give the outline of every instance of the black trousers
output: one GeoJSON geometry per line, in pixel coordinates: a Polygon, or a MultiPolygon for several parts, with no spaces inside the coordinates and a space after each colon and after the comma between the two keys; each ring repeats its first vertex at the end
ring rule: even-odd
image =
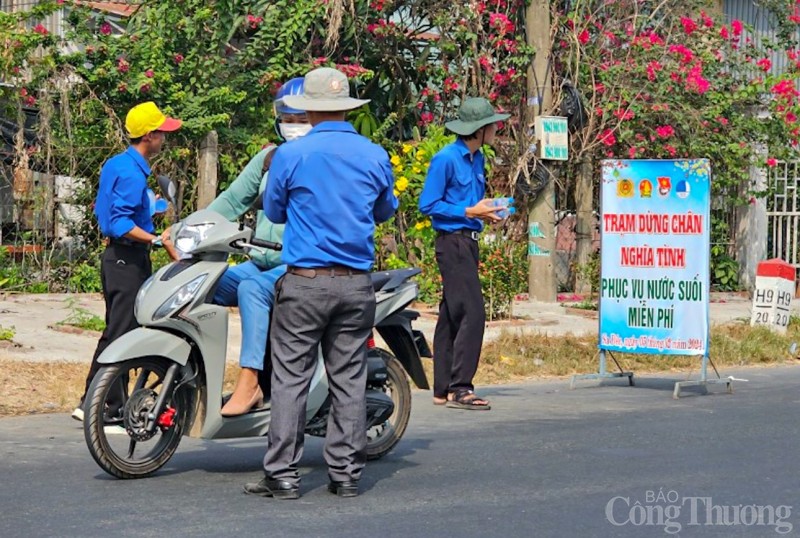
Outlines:
{"type": "MultiPolygon", "coordinates": [[[[144,244],[138,245],[125,245],[117,243],[110,243],[101,256],[101,281],[106,310],[105,315],[106,327],[98,342],[86,381],[84,395],[81,400],[82,404],[90,384],[100,367],[97,360],[104,350],[117,338],[139,326],[134,316],[134,304],[137,293],[142,284],[152,275],[152,269],[148,246],[144,244]]],[[[118,391],[109,395],[109,406],[122,405],[122,392],[118,391]]]]}
{"type": "Polygon", "coordinates": [[[485,324],[484,300],[478,272],[479,254],[478,242],[467,236],[456,234],[447,234],[436,237],[435,248],[436,258],[442,278],[443,294],[434,336],[434,397],[445,398],[449,392],[475,389],[472,381],[477,370],[482,346],[485,324]]]}
{"type": "Polygon", "coordinates": [[[373,287],[369,275],[335,276],[324,275],[308,278],[290,273],[278,281],[270,335],[272,354],[272,407],[267,450],[264,459],[265,475],[270,479],[284,480],[296,485],[300,483],[298,464],[302,455],[308,395],[321,344],[329,385],[331,403],[324,452],[330,478],[335,481],[358,481],[366,461],[366,343],[373,326],[376,307],[373,287]]]}

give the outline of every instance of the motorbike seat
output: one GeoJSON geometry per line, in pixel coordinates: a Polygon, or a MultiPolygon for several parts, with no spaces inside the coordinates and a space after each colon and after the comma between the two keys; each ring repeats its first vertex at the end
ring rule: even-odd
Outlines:
{"type": "Polygon", "coordinates": [[[403,283],[421,272],[420,268],[408,268],[386,271],[369,273],[375,291],[391,291],[395,289],[403,283]]]}

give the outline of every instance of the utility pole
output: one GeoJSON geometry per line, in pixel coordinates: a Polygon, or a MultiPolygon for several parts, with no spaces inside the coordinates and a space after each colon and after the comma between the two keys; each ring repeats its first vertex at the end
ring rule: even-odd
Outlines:
{"type": "MultiPolygon", "coordinates": [[[[552,177],[531,207],[528,223],[529,229],[529,292],[531,299],[555,303],[557,296],[557,284],[555,270],[555,185],[552,177]]],[[[535,50],[534,60],[527,73],[528,106],[527,125],[533,125],[536,116],[550,112],[553,103],[552,86],[552,79],[550,75],[551,35],[550,0],[532,0],[526,10],[526,31],[528,44],[535,50]]]]}

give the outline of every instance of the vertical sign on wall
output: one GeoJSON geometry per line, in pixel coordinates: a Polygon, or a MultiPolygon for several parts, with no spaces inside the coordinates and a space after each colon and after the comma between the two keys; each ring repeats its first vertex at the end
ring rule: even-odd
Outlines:
{"type": "Polygon", "coordinates": [[[599,345],[602,350],[665,355],[707,355],[709,334],[710,220],[710,162],[706,159],[681,160],[606,160],[602,162],[601,273],[600,326],[599,345]]]}

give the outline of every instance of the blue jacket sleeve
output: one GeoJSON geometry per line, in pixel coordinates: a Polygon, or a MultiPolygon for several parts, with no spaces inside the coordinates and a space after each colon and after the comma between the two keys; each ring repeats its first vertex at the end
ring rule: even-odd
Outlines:
{"type": "Polygon", "coordinates": [[[390,219],[395,213],[399,205],[399,201],[394,194],[394,177],[390,160],[387,154],[380,164],[380,172],[383,178],[384,189],[380,194],[375,204],[373,215],[376,223],[381,223],[390,219]]]}
{"type": "Polygon", "coordinates": [[[466,216],[466,205],[458,205],[446,202],[445,197],[447,182],[453,173],[453,169],[446,155],[436,154],[432,159],[427,173],[426,180],[419,198],[419,210],[427,216],[445,218],[462,218],[466,216]]]}
{"type": "Polygon", "coordinates": [[[120,238],[135,228],[134,215],[136,211],[142,204],[147,186],[145,181],[140,177],[125,174],[121,174],[114,180],[109,210],[109,229],[111,237],[120,238]]]}
{"type": "Polygon", "coordinates": [[[287,220],[287,212],[289,188],[288,180],[294,166],[289,161],[286,157],[285,146],[280,146],[275,151],[272,162],[270,166],[269,179],[263,195],[263,210],[268,219],[274,223],[279,224],[285,224],[287,220]]]}

